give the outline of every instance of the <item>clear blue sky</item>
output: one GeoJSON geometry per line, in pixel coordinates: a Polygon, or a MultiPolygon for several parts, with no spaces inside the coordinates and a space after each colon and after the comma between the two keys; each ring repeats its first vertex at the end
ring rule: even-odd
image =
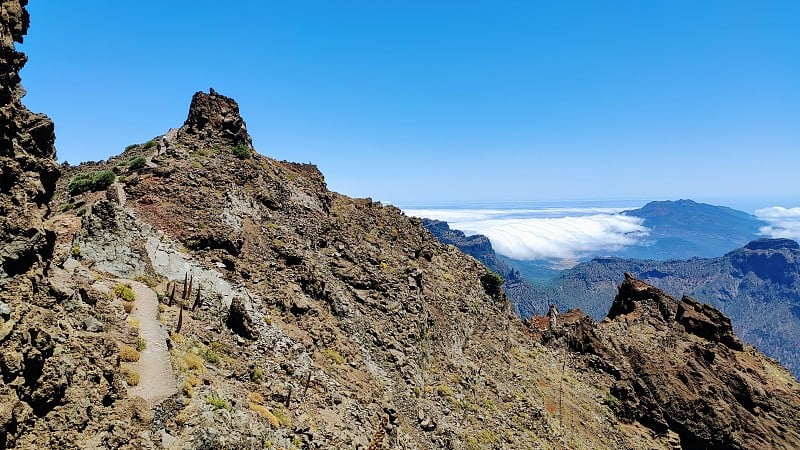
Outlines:
{"type": "Polygon", "coordinates": [[[32,27],[23,47],[31,59],[23,74],[28,106],[55,119],[59,160],[73,162],[102,159],[182,124],[193,92],[211,87],[237,99],[259,152],[276,158],[318,164],[333,190],[390,202],[496,200],[739,198],[800,199],[800,1],[569,1],[303,0],[281,1],[140,0],[135,2],[31,0],[32,27]]]}

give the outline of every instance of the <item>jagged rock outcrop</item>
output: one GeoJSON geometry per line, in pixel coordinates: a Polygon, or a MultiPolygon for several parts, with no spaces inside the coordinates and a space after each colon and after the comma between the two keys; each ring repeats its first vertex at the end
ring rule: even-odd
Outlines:
{"type": "Polygon", "coordinates": [[[3,1],[0,20],[0,120],[1,124],[0,149],[0,285],[6,284],[9,278],[26,273],[37,265],[41,271],[43,260],[49,258],[55,236],[44,228],[44,219],[48,211],[48,203],[54,192],[59,170],[55,163],[54,132],[53,124],[46,115],[31,113],[20,101],[25,92],[21,85],[19,73],[28,58],[15,49],[15,42],[21,43],[29,25],[28,13],[24,8],[26,1],[3,1]]]}
{"type": "Polygon", "coordinates": [[[609,374],[611,380],[609,404],[621,420],[641,424],[660,434],[677,434],[682,448],[735,449],[766,448],[796,448],[800,443],[799,419],[791,412],[800,402],[798,384],[785,369],[778,369],[751,347],[745,347],[733,333],[729,319],[715,309],[686,297],[680,301],[627,274],[606,320],[597,326],[588,321],[580,323],[569,335],[568,345],[576,351],[592,355],[586,362],[600,372],[609,374]]]}
{"type": "Polygon", "coordinates": [[[578,265],[566,271],[544,289],[549,299],[563,308],[580,307],[596,319],[601,320],[608,310],[608,303],[615,295],[625,272],[678,298],[686,295],[710,304],[730,318],[735,332],[744,341],[753,345],[766,354],[777,359],[797,376],[800,375],[800,243],[785,239],[758,239],[717,259],[694,258],[683,261],[632,260],[616,258],[599,258],[578,265]]]}
{"type": "Polygon", "coordinates": [[[192,98],[188,116],[184,124],[178,131],[178,137],[184,140],[188,138],[195,141],[199,141],[208,146],[216,144],[226,146],[235,146],[241,144],[248,148],[252,148],[253,144],[245,123],[240,114],[237,102],[231,98],[220,94],[211,88],[208,94],[201,91],[195,93],[192,98]]]}

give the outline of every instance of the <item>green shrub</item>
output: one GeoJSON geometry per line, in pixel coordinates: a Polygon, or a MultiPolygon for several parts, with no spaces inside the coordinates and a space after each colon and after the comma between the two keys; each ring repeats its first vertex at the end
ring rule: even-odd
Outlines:
{"type": "Polygon", "coordinates": [[[337,351],[333,349],[327,348],[320,351],[323,355],[327,357],[337,364],[342,364],[345,362],[345,358],[337,351]]]}
{"type": "Polygon", "coordinates": [[[145,348],[146,350],[146,341],[142,338],[137,336],[136,341],[136,350],[140,352],[142,352],[145,348]]]}
{"type": "Polygon", "coordinates": [[[156,145],[155,141],[151,140],[148,141],[141,145],[145,149],[149,149],[155,146],[156,145]]]}
{"type": "Polygon", "coordinates": [[[70,252],[72,257],[74,258],[78,258],[81,254],[81,250],[80,246],[76,244],[72,246],[70,252]]]}
{"type": "Polygon", "coordinates": [[[146,164],[146,160],[143,156],[138,156],[131,159],[130,159],[128,167],[129,167],[129,170],[138,170],[144,168],[146,164]]]}
{"type": "Polygon", "coordinates": [[[211,349],[206,348],[199,352],[201,357],[207,362],[214,364],[220,363],[220,356],[211,349]]]}
{"type": "Polygon", "coordinates": [[[121,284],[117,284],[114,288],[114,294],[119,298],[127,302],[131,302],[135,301],[135,294],[129,285],[121,284]]]}
{"type": "Polygon", "coordinates": [[[206,403],[210,404],[216,409],[223,409],[230,410],[230,406],[228,405],[227,401],[217,396],[210,396],[206,399],[206,403]]]}
{"type": "Polygon", "coordinates": [[[242,141],[233,148],[233,152],[236,157],[240,159],[248,159],[252,157],[252,150],[246,145],[242,141]]]}
{"type": "Polygon", "coordinates": [[[127,151],[128,151],[134,148],[138,147],[138,144],[131,144],[127,146],[126,146],[124,150],[127,151]]]}
{"type": "Polygon", "coordinates": [[[480,280],[485,292],[491,297],[496,300],[501,300],[504,296],[503,286],[504,282],[503,278],[498,274],[488,269],[487,270],[480,280]]]}
{"type": "Polygon", "coordinates": [[[74,196],[85,192],[102,190],[105,189],[113,183],[116,175],[111,171],[105,170],[103,171],[95,171],[87,173],[81,173],[76,175],[70,182],[68,186],[69,194],[74,196]]]}

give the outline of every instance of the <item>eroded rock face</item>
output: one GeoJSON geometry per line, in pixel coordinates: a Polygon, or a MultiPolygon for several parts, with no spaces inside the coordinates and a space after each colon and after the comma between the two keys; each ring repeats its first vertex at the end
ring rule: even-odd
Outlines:
{"type": "Polygon", "coordinates": [[[25,0],[4,0],[0,13],[0,448],[75,448],[80,445],[95,448],[123,447],[131,440],[128,431],[137,420],[131,416],[133,409],[122,410],[115,408],[125,396],[116,365],[116,348],[105,335],[81,336],[80,330],[91,306],[82,300],[81,290],[71,279],[58,283],[50,279],[55,236],[45,225],[60,170],[55,163],[54,126],[47,116],[30,112],[20,101],[25,92],[20,83],[19,72],[28,58],[15,49],[15,42],[21,43],[30,23],[25,0]]]}
{"type": "Polygon", "coordinates": [[[714,308],[685,297],[680,301],[627,274],[606,320],[598,326],[584,321],[568,333],[568,346],[577,352],[592,355],[587,361],[589,366],[612,377],[610,392],[612,408],[621,420],[639,423],[660,434],[673,433],[677,435],[683,448],[796,448],[800,443],[800,433],[791,412],[798,402],[797,396],[788,393],[796,388],[796,383],[785,369],[772,369],[773,373],[767,372],[763,357],[750,347],[745,347],[732,331],[730,319],[714,308]],[[785,430],[778,441],[770,429],[785,430]]]}
{"type": "Polygon", "coordinates": [[[21,42],[29,24],[28,12],[23,8],[28,1],[3,1],[0,20],[0,111],[0,207],[0,285],[7,283],[10,277],[26,273],[52,253],[54,235],[46,231],[43,222],[48,210],[47,204],[53,195],[59,171],[55,163],[54,132],[53,124],[47,116],[30,112],[20,101],[25,92],[20,83],[19,72],[27,60],[26,55],[15,50],[15,42],[21,42]]]}
{"type": "Polygon", "coordinates": [[[252,139],[247,131],[245,122],[240,115],[238,103],[232,98],[219,94],[212,87],[209,93],[199,92],[195,93],[192,99],[188,116],[183,126],[178,133],[179,139],[194,139],[200,141],[207,146],[215,144],[227,146],[234,146],[242,144],[248,148],[252,148],[252,139]]]}

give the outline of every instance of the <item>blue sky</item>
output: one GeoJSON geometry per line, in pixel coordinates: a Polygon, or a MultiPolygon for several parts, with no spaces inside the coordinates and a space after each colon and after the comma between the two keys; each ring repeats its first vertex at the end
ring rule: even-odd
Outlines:
{"type": "Polygon", "coordinates": [[[23,47],[31,59],[23,73],[27,106],[55,119],[59,160],[72,162],[102,159],[182,124],[193,92],[211,87],[238,100],[258,152],[276,158],[318,164],[333,191],[391,202],[600,199],[693,199],[732,204],[734,198],[796,207],[800,202],[800,32],[800,1],[580,1],[558,2],[508,1],[322,0],[221,2],[204,0],[115,2],[92,0],[69,2],[31,0],[32,27],[23,47]]]}

